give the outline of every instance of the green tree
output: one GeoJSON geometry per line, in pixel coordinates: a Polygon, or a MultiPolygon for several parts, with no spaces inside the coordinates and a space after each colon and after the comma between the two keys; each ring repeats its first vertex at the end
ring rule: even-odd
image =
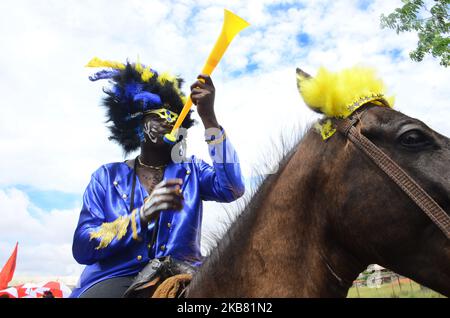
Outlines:
{"type": "Polygon", "coordinates": [[[434,0],[431,7],[427,8],[425,1],[419,0],[402,0],[404,5],[388,15],[381,14],[381,27],[395,29],[397,33],[416,31],[419,39],[418,44],[416,49],[410,52],[410,58],[415,61],[420,62],[424,58],[425,54],[430,54],[435,57],[440,59],[440,64],[446,67],[450,65],[450,39],[449,35],[450,31],[449,14],[450,0],[434,0]]]}

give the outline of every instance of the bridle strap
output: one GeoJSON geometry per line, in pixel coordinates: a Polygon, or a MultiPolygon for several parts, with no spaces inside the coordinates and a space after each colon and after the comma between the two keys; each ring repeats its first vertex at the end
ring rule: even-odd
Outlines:
{"type": "Polygon", "coordinates": [[[337,130],[350,140],[356,146],[361,150],[382,170],[409,196],[444,233],[450,240],[450,217],[428,193],[409,176],[406,172],[378,147],[367,138],[359,132],[355,126],[359,120],[360,113],[353,115],[351,119],[342,119],[337,121],[337,130]]]}

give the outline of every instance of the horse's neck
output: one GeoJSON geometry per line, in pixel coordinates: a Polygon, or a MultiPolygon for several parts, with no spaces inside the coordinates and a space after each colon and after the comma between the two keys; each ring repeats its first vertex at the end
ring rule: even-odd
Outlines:
{"type": "Polygon", "coordinates": [[[328,226],[326,218],[321,216],[326,208],[326,200],[317,196],[317,190],[311,177],[311,168],[305,149],[301,147],[292,157],[276,178],[264,198],[255,208],[245,212],[231,228],[228,235],[221,241],[191,285],[188,296],[196,297],[345,297],[355,274],[351,269],[353,265],[347,259],[344,252],[335,243],[331,234],[327,232],[328,226]]]}

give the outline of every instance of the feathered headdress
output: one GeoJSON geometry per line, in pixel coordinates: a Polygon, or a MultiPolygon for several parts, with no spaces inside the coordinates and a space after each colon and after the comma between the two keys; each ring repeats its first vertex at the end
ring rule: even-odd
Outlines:
{"type": "MultiPolygon", "coordinates": [[[[97,72],[88,78],[92,81],[95,81],[108,78],[112,86],[103,90],[107,96],[103,100],[102,105],[107,108],[107,122],[113,123],[108,127],[111,133],[110,140],[114,140],[122,146],[126,154],[139,148],[140,144],[144,139],[143,126],[142,118],[147,111],[161,108],[165,108],[178,114],[180,113],[186,100],[186,96],[181,91],[183,80],[179,77],[174,76],[168,73],[158,74],[157,71],[138,62],[131,64],[105,60],[95,57],[85,66],[90,67],[98,67],[107,68],[97,72]]],[[[191,127],[194,122],[190,117],[191,111],[181,125],[185,128],[191,127]]]]}
{"type": "MultiPolygon", "coordinates": [[[[374,69],[363,67],[355,67],[336,73],[331,72],[321,67],[314,78],[297,68],[297,83],[298,89],[304,101],[308,107],[317,112],[322,113],[329,118],[346,118],[363,105],[370,103],[380,106],[393,107],[394,99],[385,95],[386,88],[382,80],[377,77],[374,69]]],[[[323,122],[315,127],[320,131],[324,140],[329,138],[334,134],[335,130],[330,120],[323,120],[323,122]]]]}

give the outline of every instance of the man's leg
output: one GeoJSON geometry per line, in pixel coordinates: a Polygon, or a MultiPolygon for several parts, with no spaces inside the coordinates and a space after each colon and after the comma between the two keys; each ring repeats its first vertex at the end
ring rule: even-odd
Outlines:
{"type": "Polygon", "coordinates": [[[91,287],[79,296],[79,298],[122,298],[124,293],[132,283],[134,276],[128,276],[126,277],[118,277],[107,279],[96,284],[91,287]]]}

